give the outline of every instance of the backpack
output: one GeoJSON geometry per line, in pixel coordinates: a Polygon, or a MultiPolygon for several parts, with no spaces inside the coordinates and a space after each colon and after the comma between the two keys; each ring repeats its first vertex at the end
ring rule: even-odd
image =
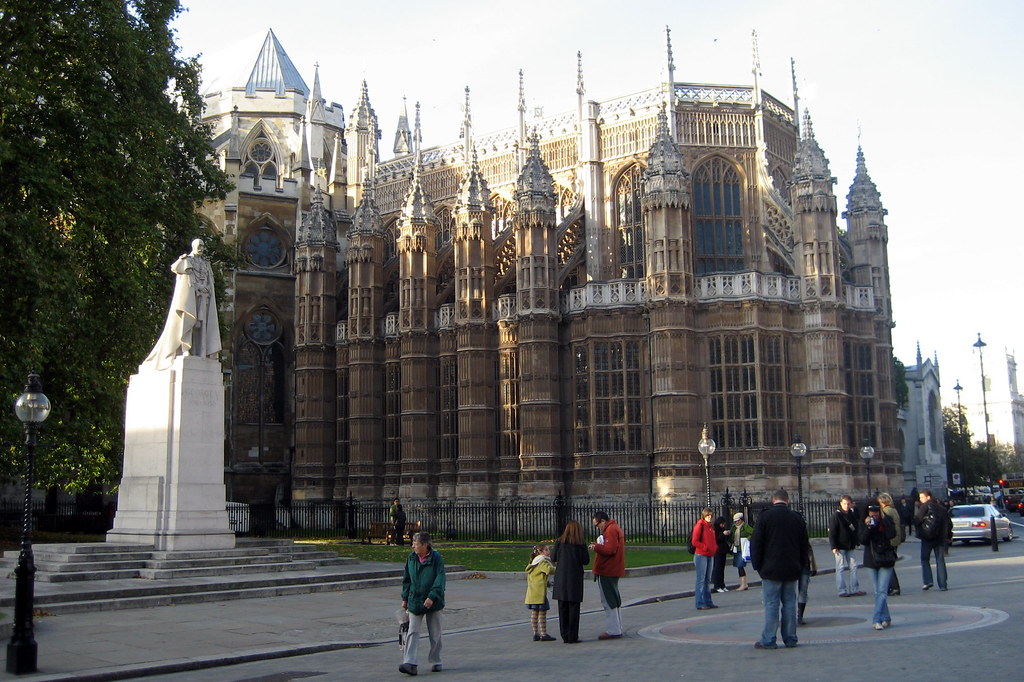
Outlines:
{"type": "Polygon", "coordinates": [[[932,541],[939,539],[940,531],[940,521],[930,507],[921,521],[919,533],[921,539],[932,541]]]}

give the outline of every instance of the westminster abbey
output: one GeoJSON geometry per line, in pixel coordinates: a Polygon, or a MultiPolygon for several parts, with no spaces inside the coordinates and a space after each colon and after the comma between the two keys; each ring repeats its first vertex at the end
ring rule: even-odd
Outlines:
{"type": "Polygon", "coordinates": [[[204,95],[218,159],[237,185],[225,200],[204,207],[204,220],[238,248],[245,264],[233,272],[221,306],[232,327],[224,355],[228,411],[226,465],[229,499],[245,502],[388,498],[482,501],[564,495],[579,499],[703,499],[705,468],[697,447],[704,425],[718,446],[709,459],[715,492],[797,487],[791,444],[799,437],[808,447],[801,469],[808,494],[865,490],[863,444],[876,449],[871,471],[876,487],[903,481],[894,391],[886,214],[860,148],[841,226],[829,163],[816,141],[809,115],[760,89],[756,59],[752,85],[730,86],[676,82],[669,43],[667,81],[626,97],[588,101],[580,64],[575,111],[528,122],[520,77],[518,123],[487,135],[473,129],[469,90],[459,140],[423,149],[418,106],[397,121],[391,155],[380,149],[382,132],[366,82],[349,112],[322,97],[318,70],[311,89],[270,31],[245,80],[212,85],[204,95]]]}

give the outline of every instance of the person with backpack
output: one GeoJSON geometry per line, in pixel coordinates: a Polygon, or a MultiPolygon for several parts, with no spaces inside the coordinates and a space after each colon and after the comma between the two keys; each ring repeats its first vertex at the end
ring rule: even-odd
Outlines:
{"type": "Polygon", "coordinates": [[[922,489],[919,493],[920,504],[915,513],[916,532],[921,542],[921,559],[923,582],[922,590],[929,590],[933,585],[933,575],[930,562],[931,554],[935,555],[936,575],[940,591],[948,590],[947,573],[944,556],[946,546],[952,536],[952,524],[947,508],[934,498],[930,489],[922,489]]]}

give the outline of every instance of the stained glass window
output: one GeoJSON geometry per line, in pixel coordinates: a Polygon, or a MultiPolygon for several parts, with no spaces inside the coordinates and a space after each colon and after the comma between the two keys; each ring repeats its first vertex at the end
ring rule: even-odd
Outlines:
{"type": "Polygon", "coordinates": [[[274,231],[268,228],[261,228],[250,234],[243,247],[247,258],[252,264],[262,268],[271,268],[281,265],[285,258],[285,249],[280,239],[274,231]]]}
{"type": "Polygon", "coordinates": [[[643,214],[640,200],[642,183],[640,166],[633,166],[617,181],[615,193],[615,204],[619,251],[619,276],[625,278],[640,278],[645,276],[645,236],[643,222],[643,214]]]}
{"type": "Polygon", "coordinates": [[[732,164],[719,157],[715,157],[698,167],[693,177],[693,213],[695,222],[696,260],[696,275],[743,270],[744,265],[743,251],[742,206],[740,196],[740,176],[732,164]]]}

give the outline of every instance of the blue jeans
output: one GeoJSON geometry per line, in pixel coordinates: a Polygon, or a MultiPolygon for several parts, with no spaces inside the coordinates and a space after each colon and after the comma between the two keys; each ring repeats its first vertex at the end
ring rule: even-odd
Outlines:
{"type": "Polygon", "coordinates": [[[947,572],[944,558],[945,550],[945,542],[942,540],[935,541],[921,540],[921,557],[923,584],[930,587],[933,583],[933,576],[930,563],[931,554],[935,555],[936,570],[939,588],[942,590],[947,590],[947,572]]]}
{"type": "Polygon", "coordinates": [[[784,644],[791,647],[797,645],[797,591],[798,581],[776,581],[762,578],[762,587],[765,621],[760,641],[763,646],[770,648],[776,648],[776,634],[780,625],[780,601],[781,603],[781,633],[784,644]]]}
{"type": "Polygon", "coordinates": [[[695,594],[694,595],[696,608],[708,607],[713,606],[710,589],[713,564],[713,557],[696,554],[694,557],[694,561],[696,577],[695,594]]]}
{"type": "Polygon", "coordinates": [[[891,619],[887,604],[888,591],[892,575],[894,571],[894,567],[883,567],[875,568],[863,567],[871,574],[874,585],[874,590],[875,604],[872,623],[890,623],[891,619]]]}
{"type": "Polygon", "coordinates": [[[845,594],[852,594],[860,590],[857,575],[857,571],[858,567],[855,555],[856,550],[840,549],[834,554],[836,563],[835,573],[837,589],[840,595],[845,594]]]}

